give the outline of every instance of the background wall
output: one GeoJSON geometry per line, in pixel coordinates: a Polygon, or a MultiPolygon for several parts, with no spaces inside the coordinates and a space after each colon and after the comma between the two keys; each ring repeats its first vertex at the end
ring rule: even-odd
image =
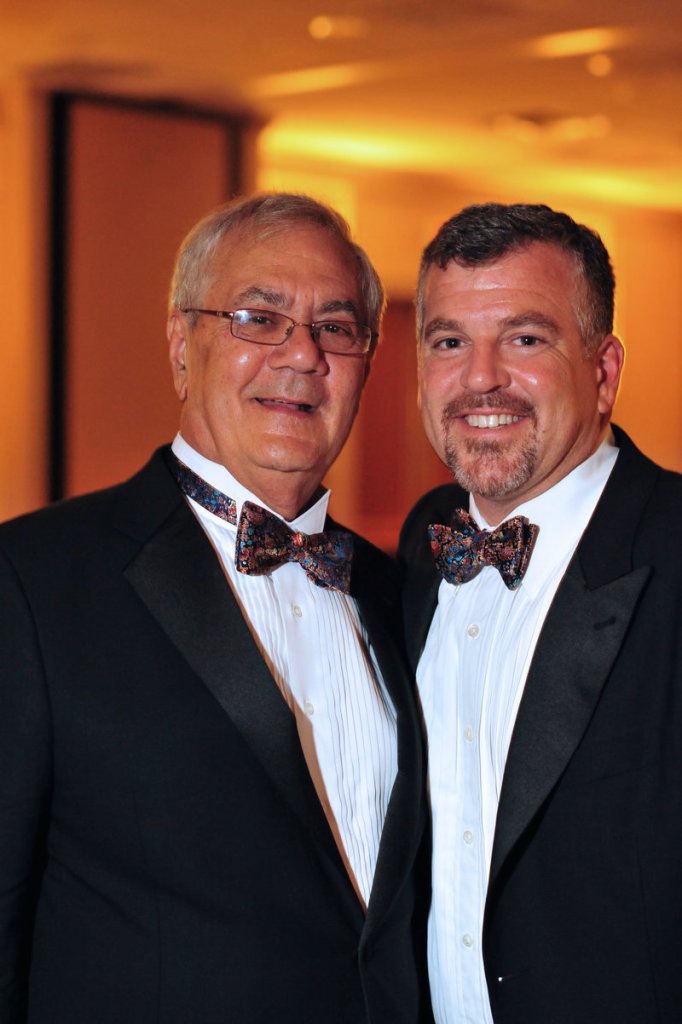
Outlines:
{"type": "Polygon", "coordinates": [[[238,142],[232,140],[228,120],[142,106],[101,103],[67,96],[62,105],[64,183],[54,202],[65,210],[54,266],[56,287],[65,300],[61,337],[64,343],[63,408],[63,479],[57,482],[56,493],[73,494],[95,489],[129,475],[158,443],[174,432],[178,414],[166,367],[165,323],[169,279],[177,247],[193,222],[239,187],[238,142]]]}
{"type": "MultiPolygon", "coordinates": [[[[618,282],[616,323],[627,348],[626,369],[615,418],[655,460],[682,471],[682,297],[682,214],[607,202],[590,203],[564,192],[479,190],[474,182],[424,174],[369,171],[331,162],[276,160],[264,149],[253,148],[254,126],[243,122],[242,186],[305,190],[331,202],[345,214],[385,280],[391,302],[384,333],[351,439],[329,478],[335,515],[391,549],[405,513],[422,491],[448,477],[424,439],[416,406],[415,362],[412,293],[420,252],[443,220],[471,201],[547,201],[599,230],[613,256],[618,282]]],[[[168,440],[175,428],[175,405],[165,351],[165,299],[174,250],[190,223],[215,203],[229,196],[228,156],[215,125],[187,120],[181,132],[159,114],[143,125],[131,123],[113,107],[94,112],[86,105],[78,113],[71,139],[67,234],[63,249],[68,357],[64,435],[68,494],[117,481],[135,470],[155,444],[168,440]]],[[[50,106],[47,96],[15,83],[0,93],[0,232],[9,241],[0,252],[0,307],[3,313],[4,389],[0,412],[0,519],[37,507],[48,500],[52,461],[50,442],[50,355],[49,260],[50,106]]]]}

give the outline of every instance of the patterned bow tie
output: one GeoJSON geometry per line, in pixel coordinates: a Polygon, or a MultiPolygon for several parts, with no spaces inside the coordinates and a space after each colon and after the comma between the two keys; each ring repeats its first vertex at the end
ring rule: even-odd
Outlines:
{"type": "Polygon", "coordinates": [[[352,548],[352,536],[344,531],[334,531],[309,535],[291,530],[285,522],[262,507],[247,501],[243,504],[237,531],[237,542],[235,556],[237,570],[247,574],[263,574],[287,562],[298,562],[312,581],[321,588],[338,590],[348,593],[350,583],[352,548]]]}
{"type": "Polygon", "coordinates": [[[332,531],[310,535],[294,531],[281,519],[267,510],[249,501],[244,502],[238,524],[235,501],[210,485],[172,454],[171,469],[184,494],[223,520],[237,526],[235,561],[237,571],[251,575],[262,575],[287,562],[298,562],[312,581],[321,588],[349,592],[353,543],[352,535],[344,531],[332,531]]]}
{"type": "Polygon", "coordinates": [[[487,565],[497,568],[507,588],[514,589],[518,587],[527,569],[532,549],[539,527],[530,523],[526,517],[518,516],[506,521],[492,531],[480,530],[474,519],[465,510],[457,509],[454,514],[451,526],[439,525],[429,525],[428,530],[431,546],[439,572],[448,583],[457,584],[465,583],[472,579],[487,565]]]}

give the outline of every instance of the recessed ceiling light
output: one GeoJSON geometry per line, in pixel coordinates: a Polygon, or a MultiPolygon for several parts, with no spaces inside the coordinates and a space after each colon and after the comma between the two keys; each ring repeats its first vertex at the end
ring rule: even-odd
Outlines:
{"type": "Polygon", "coordinates": [[[609,55],[602,53],[598,53],[590,56],[586,61],[586,65],[588,72],[596,77],[606,77],[611,74],[614,64],[613,60],[609,55]]]}
{"type": "Polygon", "coordinates": [[[308,26],[308,31],[311,37],[318,40],[331,39],[335,40],[359,38],[368,34],[369,25],[365,18],[353,16],[330,16],[320,15],[311,19],[308,26]]]}

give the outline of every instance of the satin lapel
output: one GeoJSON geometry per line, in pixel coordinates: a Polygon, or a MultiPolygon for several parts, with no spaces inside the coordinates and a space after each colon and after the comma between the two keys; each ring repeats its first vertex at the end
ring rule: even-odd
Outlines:
{"type": "Polygon", "coordinates": [[[490,883],[492,887],[503,863],[561,776],[586,729],[608,674],[621,646],[639,595],[650,572],[649,567],[641,567],[593,590],[588,590],[576,555],[560,586],[541,633],[526,684],[511,742],[501,791],[492,856],[490,883]]]}
{"type": "Polygon", "coordinates": [[[449,524],[455,507],[468,508],[468,495],[457,486],[449,484],[440,487],[431,492],[417,504],[408,517],[401,532],[398,559],[404,570],[403,603],[406,641],[410,663],[415,670],[420,658],[437,605],[438,591],[441,579],[436,568],[428,537],[428,524],[436,522],[449,524]]]}
{"type": "Polygon", "coordinates": [[[633,549],[639,522],[661,470],[639,452],[624,433],[613,426],[620,452],[612,473],[548,613],[530,669],[510,746],[500,797],[491,865],[491,887],[499,874],[500,867],[561,776],[586,729],[608,675],[620,649],[640,593],[652,569],[644,564],[634,568],[633,549]]]}
{"type": "Polygon", "coordinates": [[[411,667],[415,671],[425,644],[432,619],[436,610],[441,579],[435,568],[432,559],[430,565],[413,568],[405,582],[403,589],[403,614],[408,657],[411,667]]]}
{"type": "Polygon", "coordinates": [[[383,828],[371,896],[367,910],[366,931],[373,930],[388,910],[393,900],[401,890],[412,867],[424,824],[424,797],[425,789],[422,741],[411,678],[403,652],[399,606],[390,606],[377,583],[377,575],[362,557],[362,549],[356,550],[353,567],[352,592],[397,715],[398,770],[392,791],[383,828]]]}
{"type": "Polygon", "coordinates": [[[232,721],[262,765],[270,779],[300,817],[307,831],[344,870],[305,763],[294,719],[261,656],[221,570],[218,559],[187,505],[182,500],[156,533],[152,535],[126,570],[126,577],[166,634],[232,721]]]}

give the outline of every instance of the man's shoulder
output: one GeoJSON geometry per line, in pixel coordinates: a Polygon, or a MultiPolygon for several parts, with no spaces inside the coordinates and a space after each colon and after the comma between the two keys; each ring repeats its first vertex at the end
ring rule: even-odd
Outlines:
{"type": "Polygon", "coordinates": [[[405,520],[405,527],[415,518],[434,517],[447,521],[450,519],[455,508],[468,507],[469,493],[454,483],[447,483],[434,488],[427,492],[419,498],[405,520]]]}
{"type": "Polygon", "coordinates": [[[117,521],[134,525],[136,519],[158,517],[160,505],[167,507],[169,496],[177,489],[166,467],[166,447],[157,450],[146,464],[129,479],[109,487],[61,500],[39,509],[29,512],[0,524],[0,547],[8,551],[29,551],[35,549],[47,551],[54,548],[62,550],[71,545],[85,546],[90,538],[111,527],[117,521]]]}
{"type": "Polygon", "coordinates": [[[411,562],[428,548],[427,526],[432,523],[449,523],[455,508],[468,508],[469,496],[467,492],[457,485],[453,483],[441,485],[424,494],[415,504],[407,516],[401,531],[398,550],[399,562],[411,562]]]}
{"type": "Polygon", "coordinates": [[[636,511],[639,522],[654,521],[667,522],[668,527],[678,524],[682,505],[682,474],[663,467],[641,452],[625,432],[614,426],[619,453],[614,470],[604,491],[603,500],[609,507],[609,512],[620,517],[630,508],[636,511]]]}
{"type": "Polygon", "coordinates": [[[577,557],[588,585],[592,589],[640,567],[654,567],[659,581],[679,573],[677,568],[682,560],[682,532],[678,526],[682,513],[682,476],[657,464],[640,451],[624,431],[613,426],[619,453],[616,462],[579,544],[577,557]]]}

